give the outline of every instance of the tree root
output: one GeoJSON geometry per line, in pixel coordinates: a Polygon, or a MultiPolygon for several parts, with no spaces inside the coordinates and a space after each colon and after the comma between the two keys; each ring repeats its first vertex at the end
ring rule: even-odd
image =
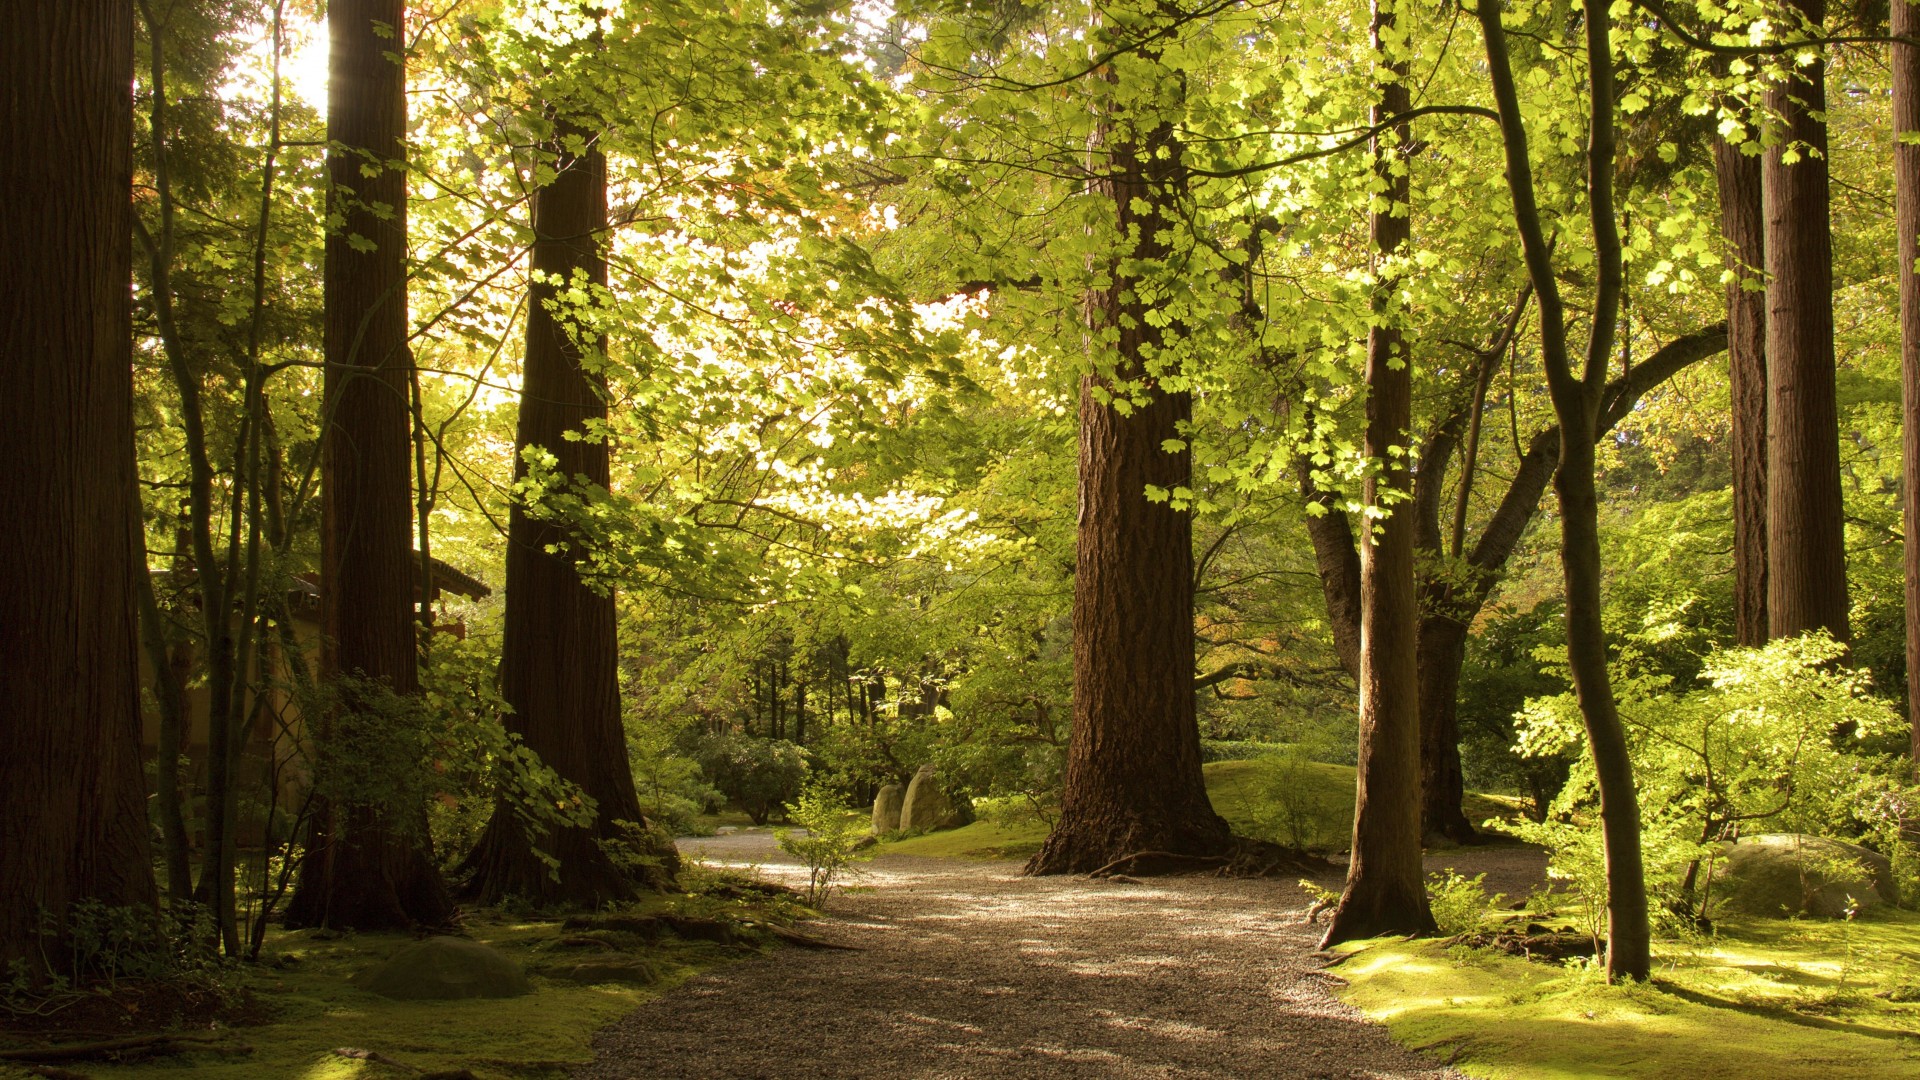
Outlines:
{"type": "Polygon", "coordinates": [[[1193,855],[1163,851],[1143,851],[1124,856],[1086,875],[1095,879],[1149,876],[1172,876],[1207,873],[1225,877],[1267,877],[1285,874],[1313,873],[1331,869],[1332,864],[1318,856],[1265,841],[1236,837],[1233,844],[1224,855],[1193,855]]]}
{"type": "Polygon", "coordinates": [[[340,1047],[329,1051],[336,1056],[382,1065],[417,1076],[424,1080],[480,1080],[477,1076],[468,1069],[442,1070],[427,1070],[376,1051],[352,1047],[340,1047]]]}
{"type": "Polygon", "coordinates": [[[768,923],[751,924],[769,933],[780,940],[799,947],[818,950],[855,951],[865,951],[862,947],[837,943],[800,933],[789,928],[768,923]]]}
{"type": "Polygon", "coordinates": [[[244,1054],[253,1052],[251,1046],[224,1043],[225,1036],[198,1036],[175,1034],[160,1034],[50,1047],[6,1049],[0,1050],[0,1061],[26,1065],[85,1060],[111,1060],[126,1056],[167,1056],[191,1051],[216,1049],[224,1052],[244,1054]]]}

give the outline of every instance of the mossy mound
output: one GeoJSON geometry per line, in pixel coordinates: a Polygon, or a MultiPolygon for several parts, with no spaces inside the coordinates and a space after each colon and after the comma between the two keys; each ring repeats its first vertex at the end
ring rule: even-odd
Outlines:
{"type": "Polygon", "coordinates": [[[1720,847],[1710,887],[1723,913],[1783,919],[1801,915],[1837,918],[1884,903],[1899,903],[1889,860],[1883,855],[1850,843],[1799,834],[1771,834],[1746,838],[1720,847]]]}
{"type": "Polygon", "coordinates": [[[518,997],[533,991],[523,966],[504,952],[478,942],[452,937],[434,937],[399,948],[386,960],[356,975],[352,981],[356,987],[395,1000],[453,1000],[518,997]]]}

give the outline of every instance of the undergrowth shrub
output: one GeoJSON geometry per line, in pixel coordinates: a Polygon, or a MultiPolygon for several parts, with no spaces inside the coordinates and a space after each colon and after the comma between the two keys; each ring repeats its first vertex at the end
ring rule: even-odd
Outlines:
{"type": "Polygon", "coordinates": [[[1441,933],[1448,936],[1463,934],[1479,929],[1491,913],[1505,899],[1504,894],[1487,895],[1484,888],[1485,873],[1467,879],[1452,870],[1428,875],[1426,889],[1430,910],[1441,933]]]}
{"type": "Polygon", "coordinates": [[[839,793],[823,781],[807,785],[796,801],[787,807],[788,817],[800,830],[785,828],[774,830],[780,848],[801,859],[810,871],[805,901],[810,907],[823,908],[835,883],[852,869],[855,863],[872,858],[856,848],[867,832],[839,793]]]}
{"type": "Polygon", "coordinates": [[[1339,845],[1347,822],[1344,813],[1335,812],[1320,799],[1314,762],[1300,748],[1282,744],[1281,749],[1260,759],[1253,780],[1255,802],[1252,815],[1262,836],[1297,850],[1339,845]]]}

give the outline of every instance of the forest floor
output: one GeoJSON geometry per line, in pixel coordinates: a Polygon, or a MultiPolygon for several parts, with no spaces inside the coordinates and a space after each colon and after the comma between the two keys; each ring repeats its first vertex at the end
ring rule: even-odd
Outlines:
{"type": "MultiPolygon", "coordinates": [[[[1290,879],[1159,878],[1136,884],[1071,877],[1022,878],[1018,862],[881,855],[831,907],[832,918],[805,926],[808,932],[860,951],[783,950],[702,973],[599,1033],[594,1063],[574,1073],[583,1080],[652,1076],[746,1078],[810,1075],[845,1078],[1144,1077],[1440,1078],[1460,1075],[1395,1043],[1386,1030],[1333,996],[1342,980],[1323,973],[1316,945],[1321,928],[1305,921],[1308,894],[1290,879]]],[[[683,853],[791,882],[805,875],[762,829],[682,842],[683,853]]],[[[1534,853],[1505,848],[1502,888],[1541,872],[1534,853]]]]}

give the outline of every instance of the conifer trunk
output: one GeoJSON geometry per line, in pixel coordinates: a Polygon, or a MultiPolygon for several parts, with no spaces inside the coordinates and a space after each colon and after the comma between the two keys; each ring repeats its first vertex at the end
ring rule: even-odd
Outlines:
{"type": "MultiPolygon", "coordinates": [[[[1402,122],[1375,136],[1372,154],[1384,205],[1370,214],[1376,278],[1365,375],[1367,393],[1364,455],[1375,467],[1364,483],[1363,499],[1370,510],[1386,514],[1360,536],[1361,598],[1359,745],[1352,847],[1345,886],[1321,947],[1388,934],[1421,934],[1435,930],[1424,888],[1420,786],[1419,677],[1417,663],[1418,620],[1414,560],[1417,523],[1410,499],[1391,504],[1386,495],[1411,493],[1412,371],[1393,298],[1399,270],[1395,262],[1410,242],[1410,186],[1405,157],[1411,126],[1402,122]]],[[[1406,63],[1395,58],[1393,0],[1376,0],[1373,10],[1373,46],[1380,55],[1379,98],[1372,118],[1376,125],[1409,110],[1406,63]]]]}
{"type": "MultiPolygon", "coordinates": [[[[499,804],[471,860],[470,892],[487,904],[512,895],[538,904],[589,908],[633,897],[640,888],[671,885],[678,868],[673,846],[647,835],[627,755],[620,703],[615,599],[583,583],[574,561],[582,554],[568,524],[534,515],[517,500],[510,516],[501,687],[513,711],[507,724],[544,763],[595,800],[595,827],[548,829],[531,839],[507,803],[499,804]],[[625,846],[654,864],[642,869],[611,859],[608,846],[625,846]],[[558,860],[551,869],[539,854],[558,860]]],[[[607,417],[604,378],[587,366],[606,349],[606,339],[580,327],[577,311],[557,310],[554,278],[605,287],[608,272],[601,250],[608,228],[606,164],[598,149],[570,153],[566,141],[589,139],[588,133],[562,123],[555,139],[556,175],[534,198],[531,295],[516,446],[516,479],[526,476],[525,450],[537,447],[554,456],[556,472],[605,490],[610,482],[609,444],[592,430],[607,417]]]]}
{"type": "MultiPolygon", "coordinates": [[[[324,273],[325,334],[322,549],[323,674],[345,678],[338,708],[370,708],[354,681],[405,696],[417,691],[411,472],[410,357],[406,297],[405,70],[393,55],[404,26],[404,0],[333,0],[329,7],[330,67],[328,114],[330,202],[345,223],[327,234],[324,273]]],[[[288,925],[376,930],[445,924],[454,910],[430,851],[424,806],[346,805],[316,796],[307,854],[287,914],[288,925]]],[[[326,770],[339,767],[323,754],[315,765],[324,791],[326,770]]]]}
{"type": "MultiPolygon", "coordinates": [[[[1906,139],[1920,139],[1920,45],[1894,44],[1891,51],[1897,213],[1903,405],[1903,493],[1907,695],[1911,729],[1911,755],[1920,773],[1920,274],[1916,274],[1916,261],[1920,259],[1920,146],[1906,139]]],[[[1920,6],[1903,0],[1892,0],[1891,29],[1895,37],[1920,38],[1920,6]]]]}
{"type": "Polygon", "coordinates": [[[157,902],[149,854],[141,764],[135,580],[147,567],[137,525],[131,379],[131,164],[134,43],[131,5],[113,0],[15,0],[0,9],[0,191],[0,247],[9,260],[0,300],[0,457],[8,473],[0,485],[0,518],[9,524],[0,564],[0,843],[0,972],[20,960],[34,979],[65,973],[64,922],[76,900],[149,909],[157,902]],[[43,910],[57,921],[50,939],[41,940],[38,924],[43,910]]]}
{"type": "MultiPolygon", "coordinates": [[[[1768,377],[1767,530],[1769,635],[1779,639],[1822,627],[1843,643],[1850,640],[1833,337],[1831,244],[1825,103],[1825,65],[1822,61],[1795,69],[1797,76],[1767,89],[1765,103],[1780,121],[1779,139],[1763,155],[1764,250],[1767,273],[1766,358],[1768,377]],[[1799,158],[1786,161],[1789,146],[1799,158]]],[[[1825,0],[1792,0],[1791,6],[1808,21],[1808,30],[1816,33],[1825,15],[1825,0]]]]}
{"type": "MultiPolygon", "coordinates": [[[[1089,872],[1132,854],[1151,851],[1187,855],[1222,855],[1232,843],[1228,825],[1212,808],[1205,792],[1194,700],[1193,560],[1191,515],[1147,496],[1148,486],[1170,490],[1190,484],[1191,460],[1181,425],[1192,416],[1189,393],[1162,389],[1156,376],[1161,332],[1148,321],[1152,284],[1118,270],[1112,284],[1089,298],[1088,322],[1098,357],[1103,334],[1115,335],[1112,375],[1097,370],[1082,380],[1080,405],[1079,516],[1073,611],[1074,724],[1070,738],[1060,819],[1026,871],[1035,874],[1089,872]],[[1105,400],[1106,393],[1129,379],[1141,381],[1150,400],[1123,415],[1105,400]]],[[[1114,203],[1120,235],[1132,240],[1131,259],[1149,263],[1166,258],[1167,209],[1182,167],[1170,127],[1161,124],[1144,137],[1107,135],[1108,160],[1093,186],[1114,203]]]]}
{"type": "Polygon", "coordinates": [[[1722,234],[1730,279],[1725,286],[1728,332],[1733,522],[1734,595],[1737,642],[1750,647],[1765,643],[1768,632],[1767,601],[1767,423],[1766,294],[1761,282],[1765,264],[1761,158],[1742,153],[1736,144],[1716,134],[1714,148],[1722,234]]]}

